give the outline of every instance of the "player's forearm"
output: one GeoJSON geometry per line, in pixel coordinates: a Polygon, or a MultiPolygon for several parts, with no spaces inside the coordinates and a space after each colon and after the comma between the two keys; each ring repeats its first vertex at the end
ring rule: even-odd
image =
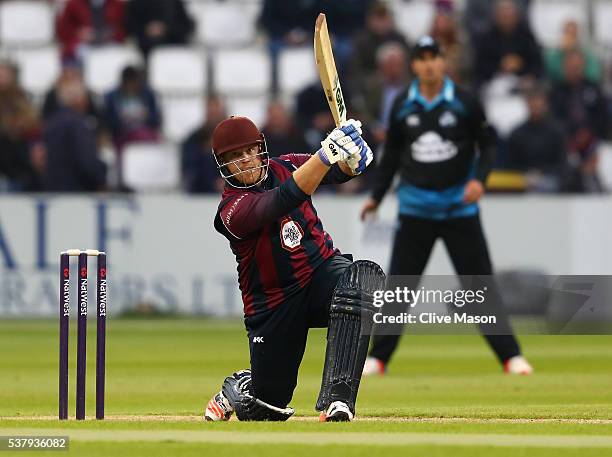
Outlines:
{"type": "Polygon", "coordinates": [[[306,194],[311,195],[315,192],[328,172],[330,167],[324,164],[317,154],[315,154],[302,165],[293,173],[293,177],[298,187],[306,194]]]}
{"type": "Polygon", "coordinates": [[[491,172],[493,165],[495,150],[492,148],[483,153],[481,151],[476,170],[475,178],[484,184],[486,181],[490,172],[491,172]]]}
{"type": "Polygon", "coordinates": [[[489,134],[486,139],[479,140],[479,155],[476,170],[476,178],[484,184],[486,181],[489,174],[492,169],[495,160],[496,150],[495,144],[493,142],[494,137],[489,134]]]}
{"type": "Polygon", "coordinates": [[[384,196],[388,190],[399,167],[399,152],[386,147],[384,153],[381,163],[377,168],[376,180],[372,192],[371,197],[378,202],[382,201],[384,196]]]}
{"type": "Polygon", "coordinates": [[[349,181],[359,175],[353,174],[350,168],[345,162],[340,162],[335,164],[330,167],[329,171],[324,178],[321,183],[322,185],[335,184],[341,184],[345,183],[349,181]],[[343,164],[344,166],[339,165],[343,164]]]}

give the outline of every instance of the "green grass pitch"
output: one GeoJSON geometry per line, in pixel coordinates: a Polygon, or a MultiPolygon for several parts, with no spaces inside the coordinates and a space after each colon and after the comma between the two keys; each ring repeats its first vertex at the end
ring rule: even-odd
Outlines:
{"type": "MultiPolygon", "coordinates": [[[[106,421],[57,421],[58,361],[58,325],[56,321],[6,320],[0,322],[0,436],[34,434],[70,435],[70,454],[92,456],[234,456],[238,455],[259,456],[343,455],[362,456],[386,455],[461,456],[612,456],[612,336],[522,336],[522,347],[537,371],[532,377],[505,377],[484,340],[476,336],[406,336],[385,378],[364,378],[358,402],[358,420],[347,424],[319,424],[313,407],[319,389],[325,343],[325,330],[312,330],[292,405],[297,415],[286,423],[206,423],[200,419],[205,404],[229,373],[248,366],[248,343],[241,322],[196,319],[160,320],[133,320],[111,319],[108,323],[106,421]]],[[[95,328],[92,321],[89,330],[88,352],[87,415],[94,414],[95,328]]],[[[70,415],[74,416],[76,324],[71,325],[70,415]]],[[[16,455],[40,455],[40,451],[20,452],[16,455]]]]}

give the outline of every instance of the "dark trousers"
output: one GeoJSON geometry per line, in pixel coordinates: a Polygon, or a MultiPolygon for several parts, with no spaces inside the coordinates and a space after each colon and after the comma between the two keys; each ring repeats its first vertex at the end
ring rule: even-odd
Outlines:
{"type": "Polygon", "coordinates": [[[330,304],[334,289],[342,273],[352,262],[345,257],[338,255],[329,259],[315,270],[310,284],[291,297],[278,307],[245,319],[249,339],[253,392],[256,398],[278,407],[284,408],[289,404],[296,386],[298,371],[304,353],[309,328],[322,328],[328,326],[330,304]]]}
{"type": "MultiPolygon", "coordinates": [[[[428,261],[435,242],[439,237],[443,240],[457,275],[492,275],[493,271],[488,249],[479,216],[453,218],[445,220],[433,220],[408,216],[400,216],[398,229],[394,241],[389,275],[422,275],[428,261]]],[[[509,335],[483,335],[501,362],[521,353],[515,337],[509,331],[509,335]]],[[[370,355],[388,363],[399,342],[401,331],[396,334],[374,335],[370,355]]],[[[507,328],[511,329],[508,322],[507,328]]],[[[411,286],[416,288],[417,284],[411,286]]]]}

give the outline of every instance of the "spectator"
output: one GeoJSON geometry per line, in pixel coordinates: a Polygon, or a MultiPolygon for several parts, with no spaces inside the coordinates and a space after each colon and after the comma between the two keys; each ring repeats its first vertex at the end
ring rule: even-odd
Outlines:
{"type": "Polygon", "coordinates": [[[527,23],[521,16],[518,6],[511,0],[499,0],[495,7],[494,23],[491,29],[474,42],[475,54],[475,75],[478,85],[489,81],[499,74],[538,77],[542,74],[542,65],[539,47],[527,23]]]}
{"type": "Polygon", "coordinates": [[[152,48],[161,45],[183,45],[187,43],[195,28],[195,23],[188,14],[182,0],[131,0],[127,6],[127,25],[128,33],[135,38],[143,54],[147,58],[152,48]]]}
{"type": "Polygon", "coordinates": [[[407,57],[404,47],[397,43],[391,42],[381,46],[377,53],[377,73],[366,82],[364,89],[355,100],[356,109],[360,112],[360,119],[371,129],[376,143],[370,145],[373,149],[385,141],[385,135],[389,119],[389,115],[393,101],[398,94],[408,83],[408,72],[407,57]]]}
{"type": "Polygon", "coordinates": [[[213,131],[216,125],[227,117],[225,106],[222,100],[218,97],[213,95],[206,100],[206,119],[204,123],[188,136],[181,146],[183,179],[185,188],[189,193],[216,193],[222,191],[225,183],[220,176],[212,152],[211,139],[213,131]]]}
{"type": "Polygon", "coordinates": [[[106,119],[117,150],[121,151],[125,144],[138,141],[157,141],[159,137],[159,131],[161,124],[161,116],[154,92],[146,85],[142,70],[132,66],[128,66],[123,69],[121,76],[120,86],[106,95],[105,100],[106,119]]]}
{"type": "Polygon", "coordinates": [[[36,143],[39,135],[39,121],[36,113],[26,93],[18,84],[17,69],[10,61],[0,61],[0,178],[4,178],[9,190],[36,190],[38,186],[38,179],[35,165],[39,162],[33,162],[29,153],[36,143]]]}
{"type": "Polygon", "coordinates": [[[126,34],[124,25],[125,7],[125,1],[119,0],[67,0],[61,12],[57,18],[57,35],[62,47],[62,57],[67,58],[81,57],[85,47],[115,42],[123,42],[126,34]]]}
{"type": "Polygon", "coordinates": [[[356,31],[363,30],[367,13],[375,0],[344,0],[340,2],[336,0],[318,0],[318,12],[324,12],[330,25],[330,32],[333,36],[334,56],[340,75],[344,76],[353,54],[353,36],[356,31]]]}
{"type": "Polygon", "coordinates": [[[35,136],[38,130],[38,118],[34,108],[30,101],[28,95],[21,87],[18,82],[18,69],[11,61],[0,61],[0,126],[5,130],[9,130],[13,129],[19,132],[20,136],[27,137],[31,137],[35,136]]]}
{"type": "Polygon", "coordinates": [[[289,112],[281,102],[277,101],[273,101],[268,106],[265,124],[262,130],[265,136],[267,150],[273,154],[290,153],[302,153],[310,150],[309,145],[305,142],[303,134],[295,125],[289,112]]]}
{"type": "MultiPolygon", "coordinates": [[[[304,131],[305,139],[309,146],[309,150],[316,150],[320,147],[320,143],[331,130],[335,127],[334,120],[329,109],[324,92],[319,82],[315,82],[305,88],[297,94],[296,103],[296,116],[298,123],[298,127],[304,131]]],[[[345,90],[343,94],[346,102],[350,98],[345,90]]]]}
{"type": "Polygon", "coordinates": [[[8,190],[9,191],[15,191],[28,190],[28,184],[33,176],[32,169],[29,158],[29,151],[27,143],[19,140],[13,136],[8,132],[0,132],[0,191],[8,190]]]}
{"type": "Polygon", "coordinates": [[[567,53],[573,51],[580,51],[585,59],[585,71],[584,76],[588,81],[597,82],[601,81],[602,75],[602,66],[596,54],[587,46],[583,45],[580,41],[580,33],[578,23],[574,20],[569,20],[563,26],[561,40],[559,46],[553,49],[548,49],[545,53],[545,60],[548,77],[554,82],[563,80],[563,65],[564,59],[567,53]]]}
{"type": "Polygon", "coordinates": [[[584,75],[585,61],[580,51],[572,51],[567,53],[564,62],[564,76],[563,81],[557,82],[553,87],[551,95],[551,107],[556,117],[564,123],[565,131],[571,135],[584,128],[592,131],[594,137],[601,138],[606,136],[608,117],[605,107],[606,103],[601,87],[597,84],[587,80],[584,75]]]}
{"type": "Polygon", "coordinates": [[[405,48],[407,54],[409,50],[409,45],[406,39],[400,32],[396,30],[392,13],[387,5],[382,2],[375,2],[371,7],[366,17],[366,28],[355,35],[355,40],[352,64],[351,79],[351,86],[355,92],[362,91],[368,80],[372,77],[376,70],[376,54],[379,48],[384,44],[392,42],[397,43],[405,48]]]}
{"type": "Polygon", "coordinates": [[[283,49],[288,46],[311,45],[315,20],[318,13],[315,0],[297,0],[289,2],[285,0],[264,0],[261,14],[259,21],[268,38],[268,47],[271,59],[271,89],[275,94],[278,89],[278,58],[283,49]]]}
{"type": "Polygon", "coordinates": [[[566,55],[564,61],[564,80],[556,83],[551,91],[551,106],[553,114],[562,124],[568,138],[568,144],[569,160],[575,171],[574,178],[569,184],[569,190],[583,192],[602,192],[603,188],[597,175],[598,156],[597,152],[599,141],[606,136],[608,124],[607,104],[601,86],[585,79],[585,60],[580,51],[569,51],[566,55]]]}
{"type": "Polygon", "coordinates": [[[450,78],[459,83],[465,82],[467,70],[467,64],[465,56],[466,51],[460,37],[459,27],[452,14],[452,10],[446,8],[438,10],[432,22],[430,33],[429,35],[439,44],[445,57],[447,72],[450,78]]]}
{"type": "MultiPolygon", "coordinates": [[[[71,60],[67,60],[64,64],[60,75],[54,85],[45,96],[42,108],[42,116],[44,120],[48,119],[54,114],[62,108],[58,95],[59,86],[72,81],[84,85],[83,77],[81,68],[77,61],[71,60]]],[[[95,128],[96,132],[100,132],[103,125],[102,115],[95,102],[95,96],[90,90],[86,90],[86,94],[88,101],[87,115],[91,122],[95,122],[95,128]]]]}
{"type": "Polygon", "coordinates": [[[299,0],[292,2],[287,2],[283,0],[264,0],[261,14],[259,21],[266,32],[268,36],[272,52],[278,53],[284,46],[291,45],[301,45],[307,43],[310,36],[312,36],[314,22],[318,12],[314,0],[299,0]]]}
{"type": "Polygon", "coordinates": [[[44,141],[47,157],[43,183],[45,191],[66,192],[84,192],[100,190],[104,188],[106,176],[106,166],[98,157],[95,132],[86,122],[87,102],[87,93],[83,84],[76,81],[69,81],[60,85],[58,89],[58,95],[62,108],[54,114],[49,120],[44,131],[44,141]]]}
{"type": "Polygon", "coordinates": [[[563,132],[558,124],[550,117],[547,96],[543,89],[535,88],[527,92],[526,98],[529,112],[529,119],[513,131],[508,140],[509,167],[526,172],[529,185],[531,190],[549,192],[560,191],[567,161],[566,147],[563,132]]]}
{"type": "Polygon", "coordinates": [[[455,7],[455,0],[435,0],[434,3],[435,8],[437,12],[445,14],[453,14],[455,7]]]}
{"type": "MultiPolygon", "coordinates": [[[[462,21],[468,33],[471,42],[475,43],[477,39],[484,35],[493,25],[495,1],[489,0],[466,0],[462,21]]],[[[523,17],[525,17],[529,7],[530,0],[516,0],[516,5],[518,6],[523,17]]]]}

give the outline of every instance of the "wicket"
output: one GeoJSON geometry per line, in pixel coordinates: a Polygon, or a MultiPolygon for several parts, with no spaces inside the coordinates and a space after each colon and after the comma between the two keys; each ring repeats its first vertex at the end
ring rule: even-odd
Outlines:
{"type": "Polygon", "coordinates": [[[70,311],[70,256],[78,257],[77,308],[78,315],[77,334],[77,376],[76,399],[76,419],[85,420],[87,316],[88,298],[88,257],[97,257],[97,337],[96,360],[96,419],[104,419],[105,361],[107,294],[107,278],[106,253],[95,250],[85,250],[71,249],[60,254],[60,304],[59,308],[60,326],[59,359],[59,420],[68,419],[68,388],[69,374],[68,363],[69,347],[68,343],[70,311]]]}

